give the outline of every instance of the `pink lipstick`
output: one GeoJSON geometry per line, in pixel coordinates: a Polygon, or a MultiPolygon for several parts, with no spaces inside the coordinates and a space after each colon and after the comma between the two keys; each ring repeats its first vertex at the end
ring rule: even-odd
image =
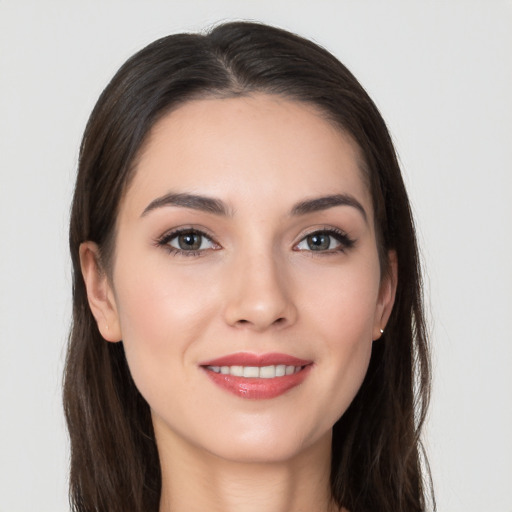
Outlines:
{"type": "Polygon", "coordinates": [[[214,383],[225,390],[243,398],[252,399],[268,399],[276,397],[301,384],[308,375],[313,365],[312,361],[297,358],[286,354],[272,353],[263,354],[241,353],[236,353],[200,363],[200,366],[214,383]]]}

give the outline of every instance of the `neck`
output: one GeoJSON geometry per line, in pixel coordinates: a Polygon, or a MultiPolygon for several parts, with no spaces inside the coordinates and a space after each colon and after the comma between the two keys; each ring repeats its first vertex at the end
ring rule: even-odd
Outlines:
{"type": "Polygon", "coordinates": [[[320,512],[333,512],[339,510],[332,504],[330,489],[330,461],[331,437],[327,436],[291,459],[286,461],[264,463],[230,461],[203,451],[198,448],[166,436],[165,441],[157,435],[162,471],[162,492],[159,512],[193,512],[207,510],[211,512],[293,512],[313,510],[320,512]]]}

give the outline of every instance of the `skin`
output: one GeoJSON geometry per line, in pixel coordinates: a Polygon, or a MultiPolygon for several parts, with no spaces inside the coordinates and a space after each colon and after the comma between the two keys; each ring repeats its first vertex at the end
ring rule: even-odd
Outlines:
{"type": "Polygon", "coordinates": [[[186,103],[158,122],[141,152],[135,176],[120,205],[112,273],[103,272],[98,262],[98,249],[93,242],[83,243],[80,252],[90,305],[104,339],[113,343],[123,339],[128,363],[136,385],[151,407],[163,478],[161,512],[201,510],[289,512],[303,510],[333,510],[329,488],[331,428],[352,401],[367,371],[373,341],[378,339],[392,309],[396,284],[396,260],[390,252],[390,272],[380,271],[371,197],[360,169],[358,148],[350,138],[322,117],[312,106],[273,96],[255,95],[241,98],[196,100],[186,103]],[[313,361],[312,369],[302,384],[273,399],[248,400],[229,393],[212,383],[199,363],[235,352],[278,352],[313,361]],[[226,215],[175,205],[156,205],[152,202],[170,193],[197,194],[222,201],[226,215]],[[193,228],[207,233],[199,250],[190,255],[169,252],[179,246],[176,237],[163,246],[158,240],[176,228],[193,228]],[[352,205],[340,205],[300,214],[291,213],[297,202],[340,193],[360,203],[364,213],[352,205]],[[327,229],[341,230],[352,242],[328,237],[329,249],[313,251],[306,236],[327,229]]]}

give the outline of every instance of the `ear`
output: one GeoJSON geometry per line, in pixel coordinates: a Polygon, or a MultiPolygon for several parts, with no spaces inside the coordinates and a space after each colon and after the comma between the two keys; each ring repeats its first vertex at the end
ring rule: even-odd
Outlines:
{"type": "Polygon", "coordinates": [[[98,326],[100,332],[104,339],[110,342],[118,342],[122,338],[119,319],[113,291],[106,274],[101,265],[99,247],[93,242],[88,241],[80,244],[79,253],[82,273],[86,288],[89,306],[98,326]]]}
{"type": "Polygon", "coordinates": [[[381,280],[373,330],[373,340],[377,340],[381,337],[387,323],[391,314],[395,299],[397,285],[398,269],[398,265],[396,251],[390,250],[388,253],[388,268],[385,270],[381,280]]]}

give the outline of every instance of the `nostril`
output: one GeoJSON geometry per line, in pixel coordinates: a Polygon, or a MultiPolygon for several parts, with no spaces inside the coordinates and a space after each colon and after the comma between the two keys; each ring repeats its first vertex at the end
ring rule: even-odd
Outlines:
{"type": "MultiPolygon", "coordinates": [[[[286,322],[286,320],[284,317],[280,317],[275,320],[276,321],[270,322],[274,325],[280,325],[286,322]]],[[[252,322],[246,319],[241,319],[236,322],[237,325],[244,325],[251,324],[252,322]]]]}

